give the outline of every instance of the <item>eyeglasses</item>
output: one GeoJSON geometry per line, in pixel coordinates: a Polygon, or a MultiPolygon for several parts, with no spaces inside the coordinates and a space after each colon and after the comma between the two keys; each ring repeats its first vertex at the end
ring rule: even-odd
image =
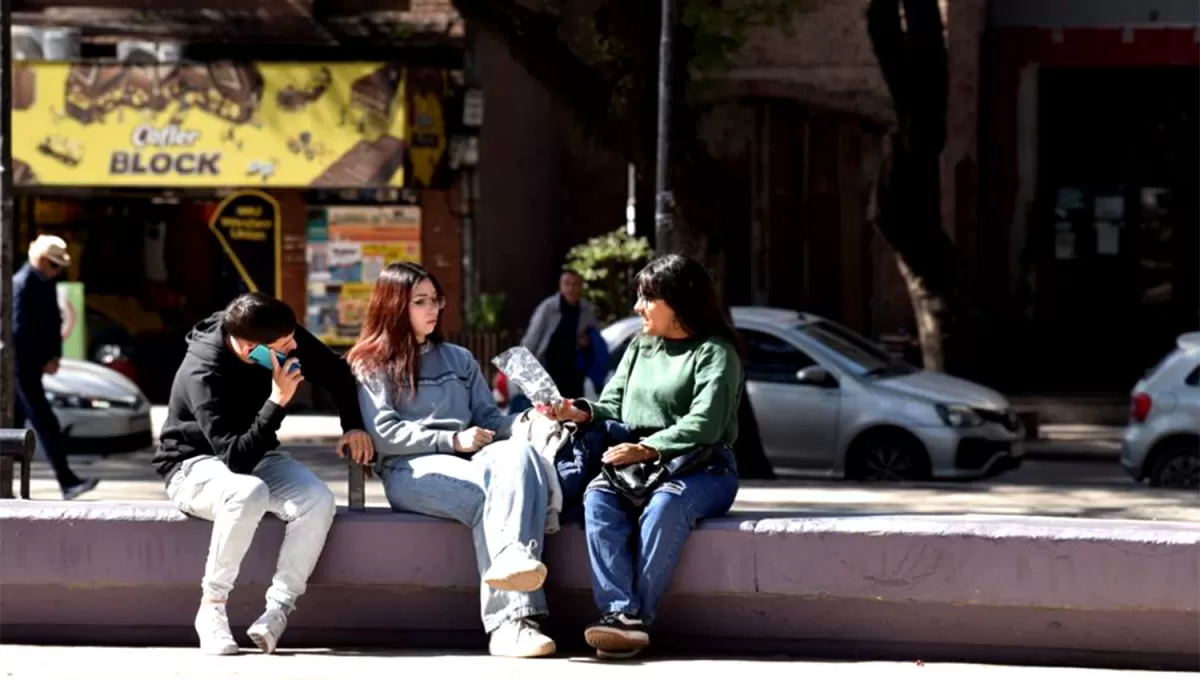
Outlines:
{"type": "Polygon", "coordinates": [[[443,296],[439,296],[435,298],[421,298],[413,300],[411,304],[418,309],[426,309],[434,305],[439,310],[445,309],[446,303],[446,298],[443,296]]]}

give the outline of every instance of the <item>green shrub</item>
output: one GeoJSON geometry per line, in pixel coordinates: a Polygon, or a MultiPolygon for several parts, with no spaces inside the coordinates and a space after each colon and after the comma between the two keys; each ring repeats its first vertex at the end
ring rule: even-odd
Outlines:
{"type": "Polygon", "coordinates": [[[500,330],[505,299],[505,293],[482,293],[478,298],[468,303],[465,316],[465,326],[467,330],[475,332],[487,332],[500,330]]]}
{"type": "Polygon", "coordinates": [[[585,282],[584,296],[598,307],[599,320],[606,324],[629,315],[636,300],[634,281],[637,273],[652,257],[653,252],[646,238],[630,237],[623,227],[607,234],[593,238],[582,244],[577,245],[568,252],[566,266],[578,272],[585,282]]]}

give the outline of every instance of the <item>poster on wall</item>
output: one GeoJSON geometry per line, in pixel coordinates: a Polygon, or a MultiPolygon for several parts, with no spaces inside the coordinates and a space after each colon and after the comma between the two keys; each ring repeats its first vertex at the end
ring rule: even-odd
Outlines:
{"type": "Polygon", "coordinates": [[[218,205],[208,225],[248,292],[261,291],[277,297],[281,296],[282,273],[280,263],[282,246],[279,205],[271,195],[255,190],[243,190],[230,195],[218,205]]]}
{"type": "Polygon", "coordinates": [[[87,341],[85,307],[84,283],[74,281],[63,281],[56,284],[57,299],[62,320],[61,330],[63,345],[63,357],[72,359],[87,360],[86,351],[87,341]]]}
{"type": "Polygon", "coordinates": [[[410,150],[410,107],[419,105],[421,121],[420,179],[425,186],[443,159],[446,145],[441,103],[445,90],[429,86],[427,74],[417,92],[407,93],[408,68],[397,62],[306,63],[225,61],[205,63],[61,62],[16,64],[13,82],[13,127],[23,133],[13,138],[14,180],[18,185],[193,187],[259,186],[268,187],[405,187],[410,150]]]}
{"type": "Polygon", "coordinates": [[[341,206],[310,209],[308,225],[308,284],[307,329],[328,344],[341,345],[353,343],[358,336],[375,283],[384,267],[392,261],[421,262],[421,215],[419,206],[341,206]]]}

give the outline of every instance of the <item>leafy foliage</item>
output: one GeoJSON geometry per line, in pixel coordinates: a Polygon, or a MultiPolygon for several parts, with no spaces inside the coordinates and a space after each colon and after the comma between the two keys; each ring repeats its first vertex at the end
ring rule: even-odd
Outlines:
{"type": "Polygon", "coordinates": [[[731,66],[733,57],[746,43],[752,30],[761,27],[770,26],[789,33],[793,15],[800,10],[803,3],[799,0],[745,0],[714,3],[710,0],[682,0],[680,8],[680,23],[692,32],[691,57],[690,66],[696,74],[709,74],[726,69],[731,66]]]}
{"type": "Polygon", "coordinates": [[[584,296],[597,306],[601,323],[608,323],[629,314],[636,298],[634,283],[637,273],[649,260],[653,252],[646,238],[629,236],[623,227],[612,232],[592,239],[571,249],[568,253],[566,266],[578,272],[585,282],[584,296]]]}
{"type": "Polygon", "coordinates": [[[502,325],[502,317],[505,298],[505,293],[482,293],[479,298],[470,302],[465,311],[465,327],[471,331],[482,332],[500,330],[502,325]]]}

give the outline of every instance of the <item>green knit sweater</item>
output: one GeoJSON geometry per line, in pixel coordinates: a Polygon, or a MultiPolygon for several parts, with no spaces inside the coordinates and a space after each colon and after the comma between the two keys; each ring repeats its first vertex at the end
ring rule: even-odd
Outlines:
{"type": "Polygon", "coordinates": [[[635,431],[653,431],[641,443],[658,451],[662,459],[669,459],[697,448],[721,444],[732,446],[737,436],[737,415],[742,383],[742,365],[734,347],[725,340],[716,338],[671,340],[638,336],[628,347],[617,370],[597,401],[587,403],[595,420],[619,420],[635,431]]]}

